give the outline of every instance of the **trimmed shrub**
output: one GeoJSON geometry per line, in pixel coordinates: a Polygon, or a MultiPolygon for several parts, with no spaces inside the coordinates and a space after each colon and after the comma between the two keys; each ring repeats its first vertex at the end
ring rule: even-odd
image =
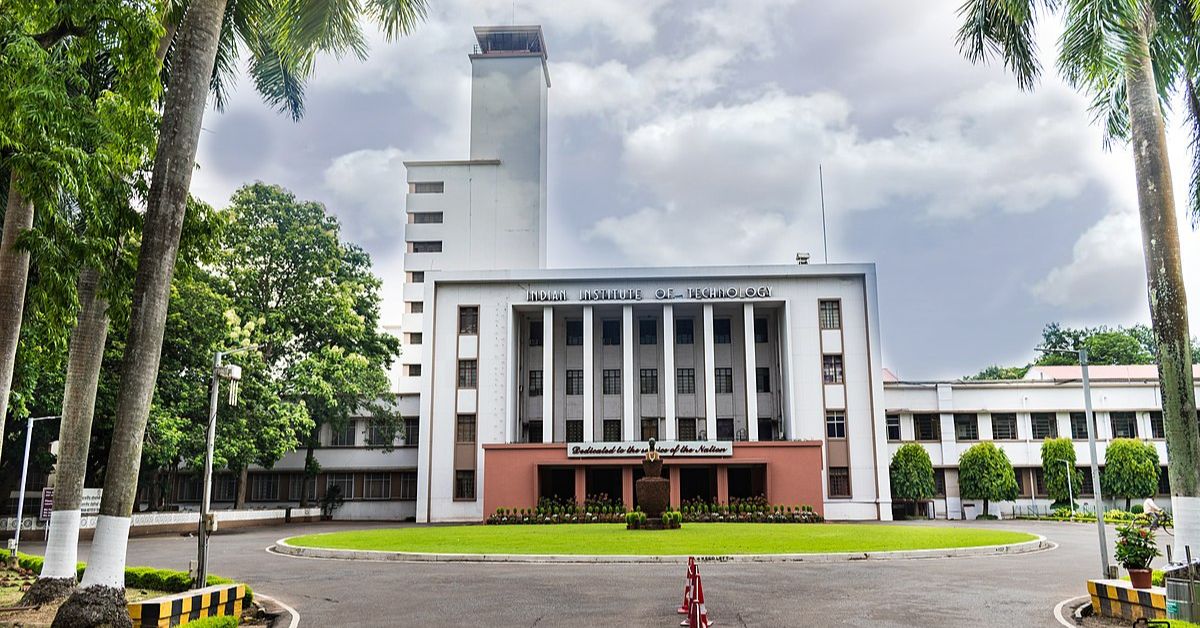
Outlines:
{"type": "MultiPolygon", "coordinates": [[[[125,571],[125,588],[130,589],[141,589],[174,593],[188,591],[193,585],[188,572],[148,567],[127,567],[125,571]]],[[[39,574],[43,565],[43,557],[34,555],[18,554],[18,565],[39,574]]],[[[234,584],[234,580],[216,575],[208,575],[206,583],[210,586],[217,585],[234,584]]],[[[245,603],[248,607],[252,603],[253,595],[251,588],[247,585],[245,603]]],[[[77,563],[77,580],[82,579],[86,563],[77,563]]]]}
{"type": "Polygon", "coordinates": [[[960,456],[959,471],[960,495],[966,499],[983,499],[983,509],[981,519],[988,518],[989,502],[1015,500],[1019,492],[1013,468],[1005,452],[990,442],[982,442],[971,447],[960,456]]]}
{"type": "Polygon", "coordinates": [[[229,616],[214,616],[191,621],[185,624],[191,628],[236,628],[239,624],[237,617],[229,616]]]}
{"type": "Polygon", "coordinates": [[[1113,497],[1125,499],[1125,510],[1130,511],[1132,499],[1139,499],[1153,496],[1157,491],[1160,468],[1157,451],[1153,445],[1136,439],[1126,438],[1119,438],[1112,441],[1108,446],[1105,453],[1105,468],[1102,477],[1102,487],[1105,493],[1113,497]]]}

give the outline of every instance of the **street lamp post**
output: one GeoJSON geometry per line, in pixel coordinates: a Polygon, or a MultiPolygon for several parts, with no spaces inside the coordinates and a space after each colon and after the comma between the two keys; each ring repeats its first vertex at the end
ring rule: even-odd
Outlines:
{"type": "Polygon", "coordinates": [[[1068,491],[1070,510],[1070,515],[1073,520],[1075,515],[1073,491],[1072,479],[1071,470],[1072,472],[1073,461],[1066,459],[1057,459],[1058,462],[1062,462],[1066,467],[1066,471],[1067,475],[1066,479],[1068,491]]]}
{"type": "Polygon", "coordinates": [[[15,559],[18,552],[22,526],[27,477],[31,447],[31,437],[34,423],[37,421],[61,418],[61,414],[38,417],[28,417],[24,454],[18,499],[18,505],[16,517],[16,524],[13,542],[11,548],[11,555],[15,559]]]}
{"type": "Polygon", "coordinates": [[[1096,438],[1096,431],[1089,380],[1088,353],[1084,347],[1076,351],[1037,348],[1036,350],[1046,353],[1077,354],[1081,368],[1081,374],[1090,458],[1090,466],[1093,483],[1093,488],[1096,504],[1096,518],[1103,578],[1109,578],[1110,567],[1107,546],[1104,518],[1103,498],[1101,488],[1096,438]]]}
{"type": "Polygon", "coordinates": [[[205,458],[201,504],[198,527],[198,548],[196,578],[194,584],[196,588],[203,588],[207,583],[208,538],[213,528],[211,518],[211,495],[217,411],[220,379],[227,379],[231,380],[230,395],[230,405],[237,405],[237,383],[241,377],[240,367],[233,365],[222,365],[225,356],[257,349],[258,344],[223,352],[217,352],[214,357],[212,377],[210,392],[205,458]]]}

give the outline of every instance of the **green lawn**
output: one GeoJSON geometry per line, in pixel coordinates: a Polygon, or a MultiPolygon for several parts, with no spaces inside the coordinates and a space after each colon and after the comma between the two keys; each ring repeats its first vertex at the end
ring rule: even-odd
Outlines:
{"type": "Polygon", "coordinates": [[[291,545],[322,548],[440,553],[646,555],[809,553],[843,553],[971,547],[1016,543],[1033,540],[1035,536],[1023,533],[990,529],[876,524],[762,524],[740,523],[685,523],[682,529],[658,531],[626,530],[624,524],[577,524],[486,526],[480,525],[419,527],[341,532],[301,536],[286,540],[291,545]]]}

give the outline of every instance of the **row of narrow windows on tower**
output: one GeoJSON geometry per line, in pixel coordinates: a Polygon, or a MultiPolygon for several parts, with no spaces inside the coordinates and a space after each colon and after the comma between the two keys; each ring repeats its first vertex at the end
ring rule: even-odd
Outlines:
{"type": "MultiPolygon", "coordinates": [[[[622,395],[622,386],[621,369],[602,369],[602,395],[622,395]]],[[[677,368],[676,373],[676,394],[696,394],[696,377],[694,368],[677,368]]],[[[734,391],[733,368],[719,367],[714,369],[714,386],[716,394],[732,394],[734,391]]],[[[565,393],[569,396],[584,395],[584,369],[565,369],[565,393]]],[[[639,394],[659,394],[658,372],[656,368],[639,369],[639,394]]],[[[543,395],[543,370],[530,370],[527,392],[530,397],[539,397],[543,395]]],[[[756,380],[756,393],[771,393],[770,372],[769,367],[757,367],[755,372],[756,380]]]]}
{"type": "MultiPolygon", "coordinates": [[[[1059,437],[1057,412],[1031,412],[1029,426],[1032,441],[1059,437]]],[[[1139,432],[1136,411],[1113,411],[1108,413],[1112,438],[1139,438],[1139,432]]],[[[913,417],[914,436],[916,441],[941,441],[940,415],[935,413],[915,413],[913,417]]],[[[991,440],[1018,440],[1018,413],[991,413],[991,440]]],[[[981,440],[978,413],[955,413],[953,420],[955,441],[972,441],[981,440]]],[[[1089,437],[1085,412],[1069,412],[1070,435],[1073,440],[1085,440],[1089,437]]],[[[1149,411],[1150,437],[1156,439],[1166,438],[1162,411],[1149,411]]],[[[886,416],[887,438],[892,441],[902,441],[900,415],[890,414],[886,416]]]]}

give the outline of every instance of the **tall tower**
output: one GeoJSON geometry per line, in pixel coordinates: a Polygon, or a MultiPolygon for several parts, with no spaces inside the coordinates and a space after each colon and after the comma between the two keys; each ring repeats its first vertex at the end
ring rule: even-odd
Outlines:
{"type": "Polygon", "coordinates": [[[547,92],[550,85],[545,44],[540,26],[475,27],[476,45],[469,57],[472,64],[471,136],[469,160],[406,161],[407,175],[406,216],[403,301],[404,311],[400,326],[402,349],[395,381],[402,414],[415,416],[420,387],[425,273],[438,271],[525,269],[546,267],[546,196],[547,92]]]}

